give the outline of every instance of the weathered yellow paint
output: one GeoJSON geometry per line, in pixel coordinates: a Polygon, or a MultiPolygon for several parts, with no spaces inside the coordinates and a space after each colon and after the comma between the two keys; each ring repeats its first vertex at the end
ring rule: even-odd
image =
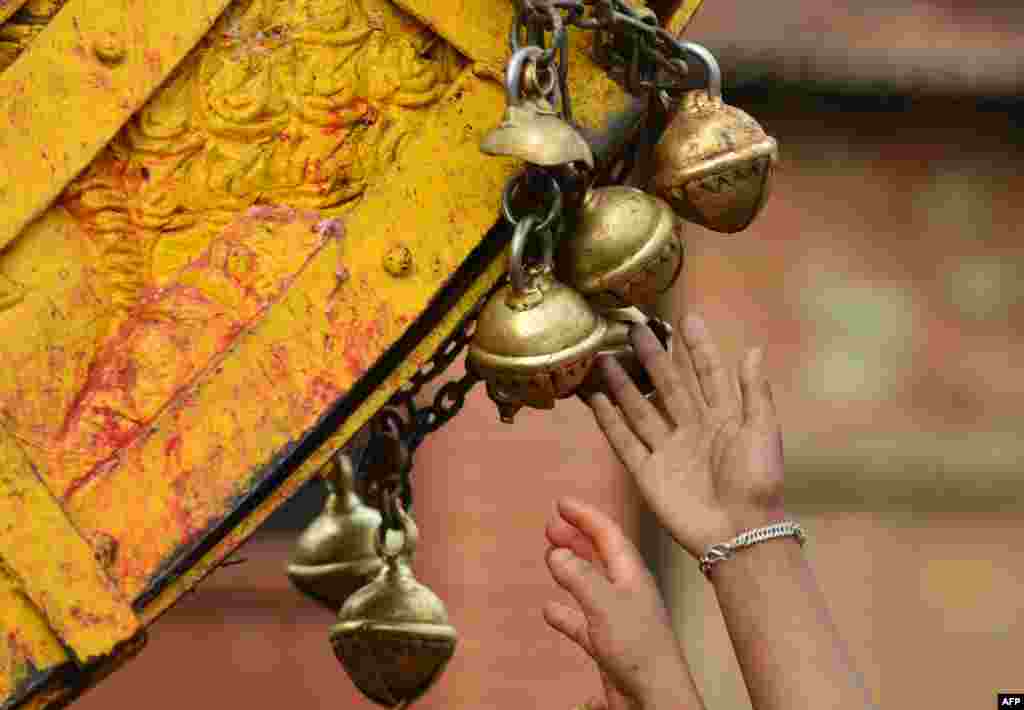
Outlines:
{"type": "Polygon", "coordinates": [[[677,36],[681,35],[692,21],[696,13],[704,3],[704,0],[684,0],[672,15],[667,24],[667,28],[677,36]]]}
{"type": "MultiPolygon", "coordinates": [[[[480,154],[479,139],[500,120],[505,101],[499,77],[507,57],[511,2],[487,0],[403,1],[426,25],[381,0],[253,0],[233,3],[185,60],[169,62],[162,86],[94,158],[87,156],[92,128],[83,120],[52,142],[87,169],[44,183],[64,194],[0,252],[0,421],[47,488],[51,507],[96,555],[124,598],[134,601],[146,625],[225,559],[406,381],[506,268],[497,258],[391,376],[368,396],[319,450],[188,569],[178,569],[155,598],[146,591],[261,483],[269,471],[410,327],[498,218],[501,189],[520,164],[480,154]],[[387,271],[386,256],[399,252],[411,254],[412,270],[387,271]]],[[[134,33],[120,64],[115,43],[100,48],[108,63],[72,54],[86,46],[67,13],[97,1],[72,0],[0,80],[0,120],[21,126],[45,97],[62,97],[84,74],[112,78],[152,45],[153,33],[171,34],[182,55],[194,42],[195,2],[154,28],[139,26],[144,14],[170,12],[168,1],[114,3],[83,31],[120,18],[134,33]],[[40,70],[31,83],[4,84],[24,66],[40,70]],[[62,66],[61,47],[72,52],[62,66]]],[[[27,661],[40,672],[68,660],[44,613],[17,601],[0,576],[0,621],[33,642],[0,664],[0,698],[8,700],[27,661]]],[[[572,33],[570,82],[578,121],[597,130],[628,98],[589,59],[590,33],[572,33]]],[[[115,108],[98,100],[86,115],[116,131],[115,108]]],[[[41,575],[39,588],[70,609],[72,592],[41,575]]],[[[27,707],[42,707],[68,690],[49,687],[32,696],[27,707]]],[[[21,565],[43,565],[48,552],[35,546],[21,565]]],[[[136,76],[129,99],[145,101],[136,76]]],[[[0,525],[20,519],[0,506],[0,525]]],[[[13,133],[0,132],[0,160],[13,133]]],[[[88,640],[100,648],[117,634],[88,640]]],[[[73,90],[81,101],[96,87],[73,90]]]]}
{"type": "Polygon", "coordinates": [[[0,23],[2,23],[10,17],[28,1],[26,0],[0,0],[0,23]]]}
{"type": "Polygon", "coordinates": [[[230,0],[149,0],[140,3],[127,0],[69,0],[21,58],[0,75],[0,250],[14,239],[30,221],[40,216],[77,173],[87,166],[208,30],[230,0]]]}
{"type": "Polygon", "coordinates": [[[4,629],[6,637],[0,645],[0,698],[7,698],[21,684],[29,680],[34,669],[47,668],[59,665],[70,659],[41,612],[23,592],[21,586],[12,575],[0,566],[0,629],[4,629]]]}
{"type": "Polygon", "coordinates": [[[99,565],[92,547],[81,538],[58,503],[38,477],[16,441],[0,427],[0,564],[22,593],[45,615],[48,625],[71,651],[76,662],[83,665],[110,653],[116,645],[135,635],[140,629],[139,623],[129,605],[99,565]]]}

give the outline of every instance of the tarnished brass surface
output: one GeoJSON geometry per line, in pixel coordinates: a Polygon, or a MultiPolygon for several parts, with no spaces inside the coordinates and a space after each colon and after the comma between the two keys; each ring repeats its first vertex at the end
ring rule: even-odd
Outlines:
{"type": "Polygon", "coordinates": [[[500,124],[487,135],[481,143],[481,150],[489,155],[514,157],[534,164],[549,166],[567,164],[577,160],[593,167],[593,158],[590,147],[578,132],[558,117],[556,112],[546,100],[526,100],[508,106],[500,124]]]}
{"type": "Polygon", "coordinates": [[[300,591],[337,612],[350,595],[373,580],[384,567],[384,562],[376,553],[376,534],[381,521],[381,513],[364,503],[355,492],[352,464],[347,455],[339,454],[332,459],[323,477],[329,491],[323,510],[304,531],[299,538],[296,550],[286,572],[293,583],[300,591]]]}
{"type": "Polygon", "coordinates": [[[684,258],[683,223],[663,200],[636,188],[625,186],[609,186],[588,191],[583,201],[575,232],[561,243],[558,256],[560,276],[595,305],[604,308],[617,308],[653,304],[659,295],[671,288],[682,270],[684,258]]]}
{"type": "Polygon", "coordinates": [[[402,532],[402,547],[396,551],[387,550],[382,529],[377,538],[377,551],[387,564],[374,581],[351,596],[339,612],[338,621],[330,630],[330,639],[337,657],[358,688],[371,699],[388,707],[413,701],[427,691],[441,673],[454,652],[458,635],[451,625],[443,602],[433,591],[415,579],[411,567],[419,532],[414,521],[403,509],[400,500],[393,499],[402,532]]]}
{"type": "Polygon", "coordinates": [[[597,351],[628,342],[628,326],[622,323],[610,323],[594,310],[578,292],[555,279],[550,258],[550,233],[541,229],[540,236],[548,241],[544,263],[525,269],[522,263],[525,242],[535,222],[530,215],[518,225],[510,249],[510,283],[496,292],[481,311],[467,357],[467,366],[487,382],[487,393],[498,406],[502,422],[512,423],[516,411],[523,406],[545,409],[553,409],[555,400],[571,396],[590,370],[597,351]]]}
{"type": "Polygon", "coordinates": [[[655,149],[652,189],[685,218],[719,232],[733,233],[745,229],[759,213],[770,193],[771,180],[778,153],[776,141],[767,135],[756,121],[743,111],[724,103],[720,97],[699,90],[688,93],[655,149]]]}

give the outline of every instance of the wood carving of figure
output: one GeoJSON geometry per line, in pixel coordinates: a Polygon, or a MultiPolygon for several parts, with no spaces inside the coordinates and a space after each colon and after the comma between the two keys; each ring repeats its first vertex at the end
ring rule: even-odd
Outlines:
{"type": "MultiPolygon", "coordinates": [[[[25,423],[64,482],[56,494],[70,495],[114,460],[149,424],[281,296],[315,253],[340,232],[335,226],[368,187],[395,164],[405,142],[427,122],[431,109],[467,63],[446,43],[386,0],[241,0],[228,8],[198,45],[101,153],[65,190],[58,203],[78,224],[86,291],[91,295],[77,307],[91,309],[92,344],[75,343],[78,366],[63,411],[28,415],[17,402],[0,402],[14,422],[25,423]]],[[[0,252],[0,318],[17,316],[21,288],[4,273],[4,254],[0,252]]]]}

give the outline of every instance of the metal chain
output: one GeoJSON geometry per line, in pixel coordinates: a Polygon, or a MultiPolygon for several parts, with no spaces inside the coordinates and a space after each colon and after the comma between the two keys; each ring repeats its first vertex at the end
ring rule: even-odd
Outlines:
{"type": "Polygon", "coordinates": [[[718,94],[721,81],[717,64],[707,50],[699,45],[681,40],[658,24],[656,16],[649,10],[635,8],[623,0],[518,0],[519,9],[513,26],[510,43],[513,51],[521,48],[520,37],[523,29],[539,39],[539,45],[544,45],[544,32],[553,32],[552,46],[544,49],[542,68],[548,69],[555,63],[562,95],[563,117],[571,122],[571,110],[565,110],[570,104],[567,83],[567,26],[595,31],[618,42],[617,47],[610,47],[611,42],[599,42],[610,51],[609,62],[620,70],[625,68],[627,88],[634,93],[651,91],[676,93],[687,88],[683,80],[688,76],[687,57],[695,57],[707,67],[706,82],[712,94],[718,94]]]}
{"type": "MultiPolygon", "coordinates": [[[[375,416],[373,430],[368,448],[387,446],[398,447],[400,451],[393,474],[382,475],[370,482],[370,488],[382,502],[389,495],[400,494],[405,510],[411,513],[413,501],[410,477],[414,452],[427,436],[444,426],[461,410],[470,391],[482,379],[469,369],[463,377],[446,382],[436,394],[430,405],[419,407],[414,401],[416,396],[426,384],[443,373],[459,356],[471,342],[477,318],[487,300],[505,281],[504,277],[479,299],[429,360],[405,383],[397,390],[375,416]]],[[[384,530],[400,530],[400,521],[388,510],[381,509],[384,530]]]]}

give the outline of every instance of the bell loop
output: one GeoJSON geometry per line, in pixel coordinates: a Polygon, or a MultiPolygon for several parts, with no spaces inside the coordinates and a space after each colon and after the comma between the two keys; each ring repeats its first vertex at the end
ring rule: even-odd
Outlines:
{"type": "Polygon", "coordinates": [[[542,63],[546,53],[539,47],[530,45],[521,48],[513,53],[508,62],[506,69],[506,79],[505,83],[506,95],[507,106],[517,106],[523,102],[522,87],[524,76],[528,62],[542,63]]]}
{"type": "Polygon", "coordinates": [[[543,271],[549,273],[554,269],[553,251],[553,242],[550,231],[546,229],[537,229],[535,216],[529,215],[516,224],[509,252],[509,274],[512,287],[510,295],[521,297],[536,290],[539,297],[537,302],[543,301],[543,297],[538,288],[532,283],[533,279],[528,279],[528,275],[523,263],[523,257],[528,237],[533,233],[539,232],[543,240],[543,271]]]}
{"type": "MultiPolygon", "coordinates": [[[[562,211],[562,190],[557,180],[550,172],[538,173],[550,182],[550,192],[552,196],[548,211],[540,222],[533,229],[540,230],[549,228],[562,211]]],[[[523,173],[509,180],[502,194],[502,209],[503,215],[507,221],[514,225],[518,225],[521,220],[513,215],[511,204],[516,197],[522,182],[529,180],[530,174],[523,173]]]]}

